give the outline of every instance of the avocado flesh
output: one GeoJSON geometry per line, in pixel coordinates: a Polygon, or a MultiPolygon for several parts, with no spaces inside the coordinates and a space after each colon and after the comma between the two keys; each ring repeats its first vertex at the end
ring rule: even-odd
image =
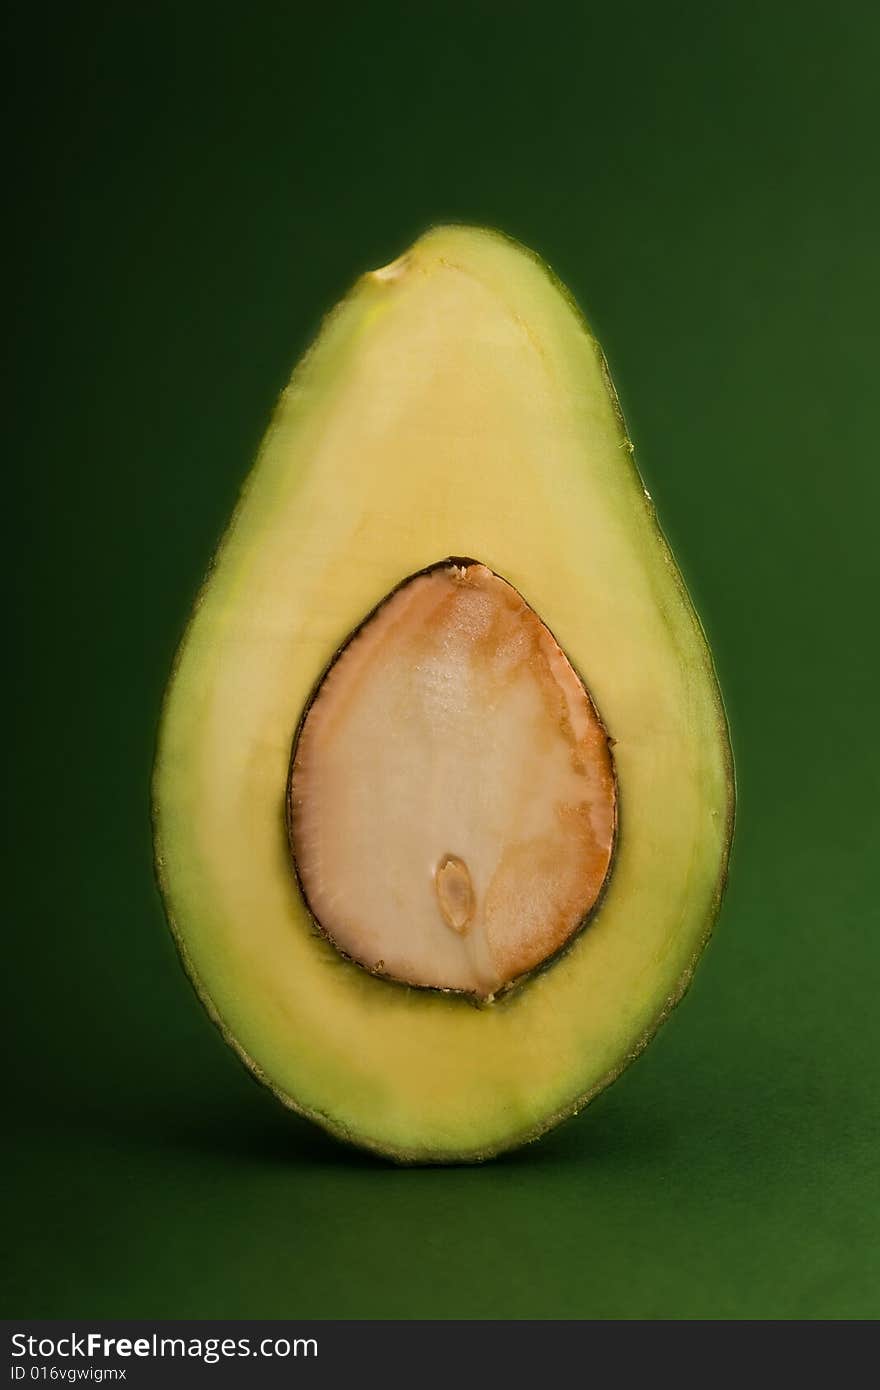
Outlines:
{"type": "Polygon", "coordinates": [[[615,826],[615,786],[608,738],[583,684],[543,623],[512,586],[477,562],[448,562],[407,580],[358,630],[326,674],[307,712],[293,755],[289,794],[291,849],[301,885],[314,916],[337,947],[369,969],[410,984],[464,991],[486,999],[557,952],[583,923],[598,898],[610,864],[615,826]]]}
{"type": "Polygon", "coordinates": [[[241,1057],[287,1103],[354,1142],[407,1161],[482,1158],[534,1137],[586,1101],[622,1070],[682,993],[713,922],[723,885],[732,821],[732,773],[725,719],[707,645],[637,473],[600,350],[566,296],[535,258],[493,232],[443,227],[424,236],[399,262],[364,277],[329,320],[285,392],[182,642],[163,714],[154,786],[157,865],[174,934],[199,994],[241,1057]],[[562,955],[508,994],[481,1008],[459,996],[408,988],[370,974],[315,931],[290,863],[284,808],[292,741],[313,690],[349,634],[405,577],[457,554],[476,557],[525,596],[588,684],[614,745],[620,818],[614,863],[600,907],[562,955]]]}

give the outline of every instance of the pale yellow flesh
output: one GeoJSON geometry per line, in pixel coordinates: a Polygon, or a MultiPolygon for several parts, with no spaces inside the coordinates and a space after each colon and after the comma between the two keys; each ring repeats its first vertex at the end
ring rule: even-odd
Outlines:
{"type": "Polygon", "coordinates": [[[185,639],[164,714],[155,783],[158,864],[176,934],[203,997],[252,1066],[290,1102],[358,1142],[411,1158],[468,1157],[494,1152],[533,1134],[614,1076],[678,995],[712,923],[726,861],[732,794],[724,718],[706,645],[636,473],[597,345],[546,272],[522,250],[492,234],[454,228],[432,231],[397,265],[364,279],[331,319],[285,394],[185,639]],[[598,913],[560,960],[487,1008],[373,978],[315,933],[292,873],[283,811],[292,737],[316,681],[354,626],[404,578],[448,555],[474,555],[524,593],[589,684],[615,746],[620,822],[614,868],[598,913]]]}
{"type": "Polygon", "coordinates": [[[583,922],[599,895],[611,858],[615,822],[613,772],[606,736],[585,688],[544,624],[511,586],[478,563],[440,565],[400,587],[355,635],[322,682],[299,735],[290,784],[291,843],[300,880],[315,918],[339,948],[369,969],[405,982],[490,996],[558,951],[583,922]]]}

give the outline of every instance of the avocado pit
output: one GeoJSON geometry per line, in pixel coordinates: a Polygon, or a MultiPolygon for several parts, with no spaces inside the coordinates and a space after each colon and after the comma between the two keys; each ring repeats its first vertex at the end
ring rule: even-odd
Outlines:
{"type": "Polygon", "coordinates": [[[589,692],[543,621],[514,587],[481,563],[445,561],[404,581],[347,640],[313,695],[295,739],[288,786],[288,822],[291,853],[302,890],[317,925],[344,955],[368,969],[412,985],[458,991],[489,998],[558,953],[583,924],[598,900],[611,865],[616,829],[616,787],[610,743],[589,692]]]}

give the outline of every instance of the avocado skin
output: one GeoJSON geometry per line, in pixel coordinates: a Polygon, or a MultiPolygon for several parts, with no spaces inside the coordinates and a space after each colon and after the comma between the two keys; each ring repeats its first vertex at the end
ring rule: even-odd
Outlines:
{"type": "MultiPolygon", "coordinates": [[[[651,1023],[614,1067],[574,1100],[542,1118],[538,1123],[511,1133],[495,1144],[444,1151],[432,1147],[403,1147],[377,1141],[341,1123],[332,1115],[304,1104],[275,1083],[243,1046],[220,1014],[195,965],[172,906],[172,893],[162,852],[158,785],[162,735],[174,682],[225,543],[247,494],[245,488],[227,529],[213,554],[175,654],[159,719],[151,789],[151,822],[153,831],[155,878],[180,964],[199,1001],[224,1040],[254,1080],[269,1090],[285,1107],[320,1127],[336,1140],[399,1166],[450,1166],[479,1164],[534,1142],[579,1113],[638,1058],[690,988],[698,962],[716,926],[727,886],[736,819],[737,787],[729,723],[705,631],[659,523],[653,499],[642,485],[655,533],[680,600],[703,639],[708,678],[713,685],[717,709],[716,739],[723,752],[727,791],[722,856],[715,891],[702,934],[678,980],[651,1023]]],[[[530,260],[563,299],[600,359],[604,383],[618,423],[621,447],[628,453],[633,471],[639,476],[619,397],[604,354],[574,296],[538,254],[505,233],[481,228],[479,234],[496,239],[530,260]]],[[[457,995],[457,1001],[468,1007],[505,1009],[516,1005],[516,988],[488,1006],[457,995]]],[[[473,228],[441,225],[430,228],[420,240],[449,233],[472,233],[473,228]]],[[[306,372],[314,348],[305,354],[291,379],[291,389],[306,372]]],[[[349,300],[345,300],[326,316],[317,343],[349,300]]],[[[338,654],[337,650],[314,680],[313,694],[338,654]]],[[[625,813],[618,829],[616,854],[627,835],[625,813]]],[[[413,987],[386,979],[385,987],[411,991],[413,987]]],[[[531,973],[538,975],[554,967],[556,956],[531,973]]],[[[476,563],[471,557],[449,556],[453,563],[476,563]]],[[[280,819],[286,821],[286,802],[282,790],[280,819]]],[[[294,865],[290,865],[291,881],[299,886],[294,865]]],[[[365,624],[383,600],[363,616],[365,624]]],[[[399,582],[401,586],[414,576],[406,574],[399,582]]],[[[442,560],[424,566],[426,573],[442,560]]],[[[303,708],[301,719],[306,715],[311,697],[303,708]]],[[[359,283],[348,298],[358,295],[359,283]]],[[[429,988],[425,993],[445,993],[429,988]]]]}

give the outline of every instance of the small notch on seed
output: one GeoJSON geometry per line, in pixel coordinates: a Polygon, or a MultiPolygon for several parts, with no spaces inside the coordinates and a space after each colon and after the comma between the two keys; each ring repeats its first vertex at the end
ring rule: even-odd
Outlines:
{"type": "Polygon", "coordinates": [[[434,884],[439,906],[445,923],[460,935],[464,935],[474,915],[475,901],[471,877],[465,862],[457,856],[446,854],[438,863],[434,873],[434,884]]]}

